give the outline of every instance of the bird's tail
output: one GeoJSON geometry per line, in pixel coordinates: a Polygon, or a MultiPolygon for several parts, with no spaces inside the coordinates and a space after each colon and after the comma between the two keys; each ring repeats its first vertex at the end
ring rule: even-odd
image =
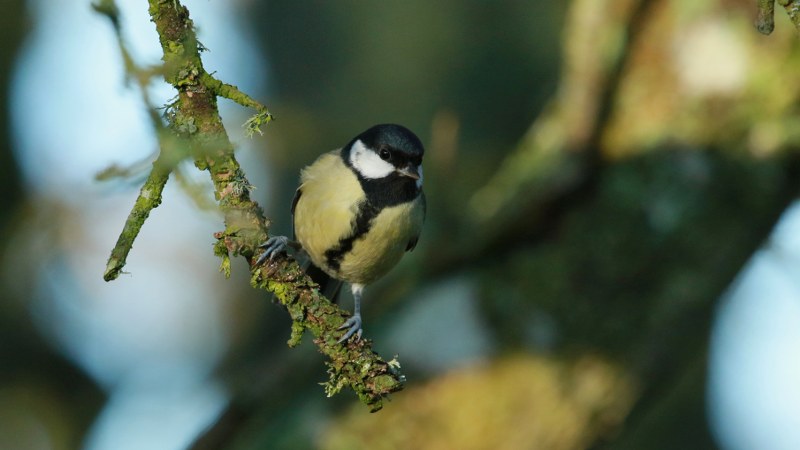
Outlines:
{"type": "Polygon", "coordinates": [[[338,300],[339,295],[343,281],[331,277],[318,267],[312,263],[311,264],[310,259],[304,265],[304,269],[307,275],[316,283],[320,286],[320,293],[335,304],[338,300]]]}

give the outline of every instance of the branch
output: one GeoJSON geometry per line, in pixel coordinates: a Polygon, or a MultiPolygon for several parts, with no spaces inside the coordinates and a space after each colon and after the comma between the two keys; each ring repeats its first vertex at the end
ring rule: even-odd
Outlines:
{"type": "Polygon", "coordinates": [[[758,7],[757,18],[755,24],[758,31],[763,34],[767,35],[771,34],[774,29],[774,6],[775,0],[758,0],[758,7]]]}
{"type": "Polygon", "coordinates": [[[92,5],[94,10],[108,18],[112,25],[120,52],[122,56],[127,77],[136,80],[143,98],[151,123],[159,136],[160,150],[159,156],[153,164],[152,170],[141,189],[139,194],[108,260],[104,274],[104,281],[110,281],[117,278],[122,271],[135,239],[152,210],[160,205],[164,187],[172,170],[179,159],[173,157],[176,142],[168,133],[155,108],[150,101],[147,89],[147,84],[154,71],[143,70],[135,64],[122,39],[119,17],[119,10],[113,0],[102,0],[92,5]]]}
{"type": "Polygon", "coordinates": [[[202,77],[202,81],[205,85],[214,90],[217,95],[231,100],[245,107],[254,109],[258,112],[245,122],[246,133],[248,137],[252,137],[256,133],[262,136],[261,125],[265,125],[275,119],[266,107],[238,89],[238,87],[223,82],[215,78],[211,74],[204,73],[202,77]]]}
{"type": "Polygon", "coordinates": [[[150,211],[161,204],[162,193],[169,176],[169,171],[164,170],[157,161],[141,189],[138,197],[128,217],[108,260],[104,274],[104,281],[110,281],[116,279],[122,271],[134,241],[145,221],[149,217],[150,211]]]}
{"type": "MultiPolygon", "coordinates": [[[[125,263],[125,258],[150,211],[160,203],[160,193],[170,173],[180,159],[192,156],[198,169],[209,171],[215,190],[215,197],[224,216],[225,230],[215,233],[214,253],[222,259],[221,269],[229,276],[231,255],[245,257],[251,265],[251,286],[273,293],[294,320],[288,345],[298,345],[305,329],[310,331],[320,352],[329,358],[327,365],[330,378],[324,387],[330,397],[348,385],[373,412],[381,409],[383,400],[388,394],[401,390],[403,381],[397,361],[385,361],[371,349],[371,341],[366,339],[341,345],[336,342],[343,332],[337,330],[349,314],[320,295],[318,288],[292,259],[283,259],[264,266],[253,266],[259,245],[267,240],[269,223],[261,208],[249,195],[251,186],[234,155],[234,148],[221,121],[217,106],[217,96],[228,98],[244,106],[256,109],[256,115],[245,124],[251,132],[260,132],[259,126],[273,120],[267,108],[232,86],[216,79],[204,70],[200,54],[201,50],[188,9],[176,0],[149,0],[149,14],[156,27],[163,53],[163,67],[145,72],[149,74],[160,73],[178,92],[176,100],[169,105],[165,114],[169,128],[164,127],[159,118],[153,123],[158,132],[161,153],[136,202],[110,258],[105,278],[111,280],[117,277],[125,263]]],[[[119,21],[114,0],[101,0],[94,8],[109,17],[116,30],[127,69],[140,74],[130,60],[119,36],[119,21]]],[[[138,76],[146,104],[149,108],[143,76],[138,76]]]]}
{"type": "MultiPolygon", "coordinates": [[[[775,0],[757,0],[757,17],[755,23],[757,30],[761,33],[767,35],[771,34],[774,29],[774,18],[775,0]]],[[[800,0],[777,0],[778,4],[783,6],[789,18],[798,30],[800,30],[800,0]]]]}

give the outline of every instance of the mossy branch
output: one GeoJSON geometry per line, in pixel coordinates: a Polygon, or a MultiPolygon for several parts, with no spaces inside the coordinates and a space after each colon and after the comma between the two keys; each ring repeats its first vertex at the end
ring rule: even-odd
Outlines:
{"type": "Polygon", "coordinates": [[[118,8],[113,0],[100,0],[92,5],[95,11],[108,18],[112,25],[128,79],[133,79],[137,82],[151,122],[159,138],[160,151],[159,156],[153,164],[151,171],[143,185],[114,248],[113,248],[104,273],[104,281],[110,281],[117,278],[121,273],[134,241],[151,211],[161,203],[163,190],[171,172],[181,157],[175,155],[179,152],[179,144],[165,127],[156,109],[151,103],[146,86],[154,72],[140,68],[135,64],[122,39],[118,8]]]}
{"type": "Polygon", "coordinates": [[[157,161],[141,189],[138,197],[127,219],[115,246],[112,250],[104,274],[104,281],[110,281],[117,278],[122,271],[133,243],[140,230],[151,211],[161,203],[162,193],[169,176],[169,171],[164,170],[157,161]]]}
{"type": "MultiPolygon", "coordinates": [[[[160,203],[161,191],[179,158],[192,157],[198,169],[209,171],[215,190],[215,197],[224,216],[226,230],[215,233],[214,253],[222,259],[221,269],[229,275],[231,254],[245,257],[251,265],[251,283],[254,287],[271,292],[286,309],[293,321],[289,346],[298,345],[304,330],[310,331],[321,353],[327,356],[330,379],[326,384],[326,393],[331,396],[348,385],[373,412],[381,409],[383,400],[388,394],[402,389],[403,378],[395,361],[385,361],[373,351],[369,340],[351,341],[344,345],[336,343],[344,331],[337,330],[349,314],[320,295],[318,288],[291,259],[282,259],[264,266],[254,266],[259,244],[267,240],[269,223],[260,206],[249,197],[251,186],[234,155],[234,148],[221,121],[217,106],[217,97],[228,98],[244,106],[254,108],[257,114],[245,124],[252,133],[260,131],[260,126],[273,119],[267,108],[229,84],[224,83],[206,72],[200,57],[201,51],[188,10],[178,0],[149,0],[149,14],[156,27],[163,53],[163,66],[157,71],[149,70],[149,74],[160,73],[179,93],[165,115],[169,128],[164,128],[160,118],[153,123],[157,130],[165,129],[165,133],[158,132],[161,153],[137,200],[109,261],[105,276],[106,281],[115,279],[121,271],[134,240],[150,211],[160,203]]],[[[100,0],[94,8],[110,18],[115,28],[119,29],[118,12],[113,0],[100,0]]],[[[135,67],[120,44],[128,71],[135,67]]]]}
{"type": "MultiPolygon", "coordinates": [[[[755,23],[757,30],[763,34],[767,35],[771,34],[774,29],[774,18],[775,0],[757,0],[757,17],[755,23]]],[[[784,8],[791,21],[799,31],[800,29],[800,0],[777,0],[778,4],[784,8]]]]}
{"type": "Polygon", "coordinates": [[[255,109],[257,113],[245,122],[246,133],[248,137],[252,137],[256,133],[262,136],[261,126],[270,123],[274,118],[266,107],[238,89],[238,87],[223,82],[215,78],[210,74],[204,73],[202,76],[202,81],[205,85],[214,90],[217,95],[231,100],[247,108],[255,109]]]}

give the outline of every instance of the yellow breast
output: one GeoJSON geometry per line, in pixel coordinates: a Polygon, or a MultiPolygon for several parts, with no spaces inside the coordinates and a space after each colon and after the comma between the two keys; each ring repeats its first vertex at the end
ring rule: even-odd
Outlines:
{"type": "Polygon", "coordinates": [[[410,240],[419,235],[423,220],[421,204],[419,198],[411,203],[386,208],[382,210],[373,222],[373,226],[364,237],[355,241],[352,251],[343,258],[339,271],[339,278],[352,283],[368,284],[373,282],[384,275],[397,264],[405,252],[410,240]]]}

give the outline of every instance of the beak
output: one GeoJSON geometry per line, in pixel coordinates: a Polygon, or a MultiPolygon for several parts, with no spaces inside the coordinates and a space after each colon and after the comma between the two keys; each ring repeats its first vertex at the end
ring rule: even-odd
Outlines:
{"type": "Polygon", "coordinates": [[[407,167],[400,169],[395,170],[401,175],[404,176],[411,178],[415,180],[419,180],[420,176],[416,167],[412,166],[407,166],[407,167]]]}

